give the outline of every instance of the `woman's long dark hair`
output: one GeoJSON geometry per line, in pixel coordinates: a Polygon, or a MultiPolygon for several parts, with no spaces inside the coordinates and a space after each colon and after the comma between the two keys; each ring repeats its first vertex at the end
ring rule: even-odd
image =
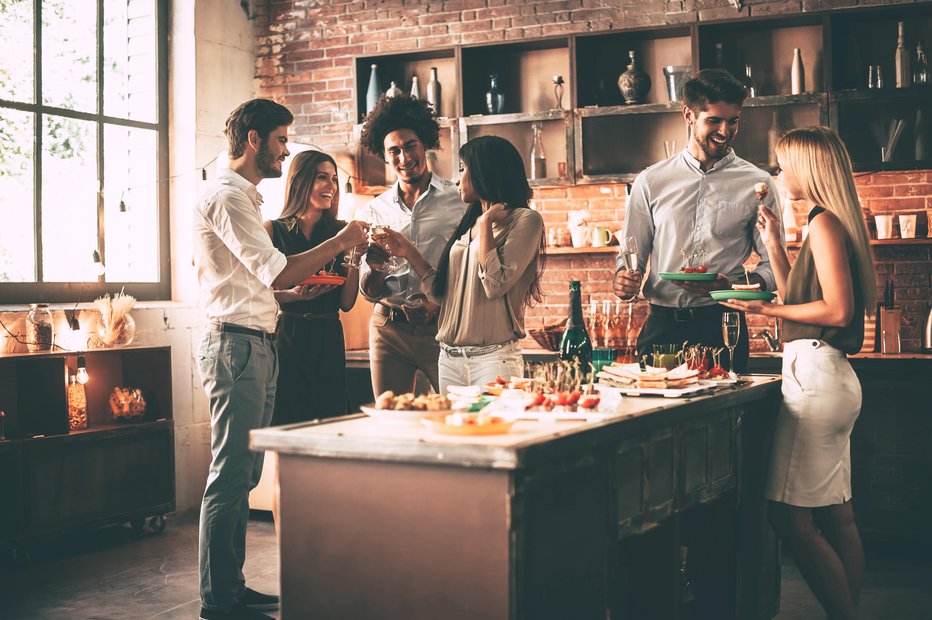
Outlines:
{"type": "MultiPolygon", "coordinates": [[[[527,181],[524,162],[520,154],[509,141],[497,136],[481,136],[467,142],[460,147],[459,156],[468,169],[471,184],[476,194],[483,200],[493,203],[506,203],[507,209],[528,208],[533,193],[527,181]]],[[[482,212],[481,202],[475,201],[470,204],[442,254],[433,287],[435,297],[442,298],[447,288],[450,252],[455,242],[473,227],[482,212]]],[[[539,251],[537,272],[526,295],[526,303],[539,302],[543,299],[539,285],[544,266],[543,253],[539,251]]],[[[539,248],[543,248],[544,235],[542,233],[539,248]]]]}
{"type": "MultiPolygon", "coordinates": [[[[298,217],[309,207],[310,195],[320,165],[325,162],[331,163],[337,171],[336,161],[328,154],[314,150],[309,150],[298,153],[291,162],[287,178],[283,210],[278,219],[287,222],[298,217]]],[[[339,187],[337,182],[330,208],[323,211],[319,222],[315,229],[329,230],[335,221],[340,197],[339,187]]]]}

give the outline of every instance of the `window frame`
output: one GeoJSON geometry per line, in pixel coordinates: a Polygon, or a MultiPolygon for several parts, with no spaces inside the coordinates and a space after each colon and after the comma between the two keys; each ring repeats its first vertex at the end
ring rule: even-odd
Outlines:
{"type": "MultiPolygon", "coordinates": [[[[42,0],[34,0],[35,39],[33,104],[0,99],[0,111],[7,109],[29,112],[34,115],[33,162],[34,199],[33,203],[36,270],[37,282],[0,282],[0,304],[16,305],[37,302],[62,303],[85,302],[109,293],[124,291],[142,301],[171,300],[169,181],[168,88],[168,46],[169,0],[155,0],[157,83],[156,122],[146,122],[104,115],[104,4],[102,0],[96,1],[97,37],[96,43],[97,87],[96,113],[88,113],[42,104],[42,0]],[[155,130],[157,152],[156,163],[158,222],[159,273],[157,282],[121,282],[105,281],[105,276],[82,282],[42,282],[42,159],[43,118],[46,114],[94,122],[97,128],[96,161],[99,179],[105,184],[104,147],[106,126],[117,126],[155,130]]],[[[101,191],[97,199],[97,249],[106,266],[104,199],[101,191]]],[[[96,248],[88,248],[89,257],[79,257],[90,261],[90,252],[96,248]]]]}

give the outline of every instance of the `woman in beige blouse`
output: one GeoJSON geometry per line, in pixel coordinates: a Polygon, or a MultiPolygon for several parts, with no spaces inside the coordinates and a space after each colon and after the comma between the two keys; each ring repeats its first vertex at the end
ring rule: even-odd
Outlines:
{"type": "Polygon", "coordinates": [[[770,519],[779,536],[790,546],[802,574],[830,618],[855,618],[864,569],[864,556],[852,509],[850,436],[861,407],[861,386],[846,357],[860,350],[864,336],[864,312],[874,307],[876,292],[872,255],[847,151],[835,130],[818,126],[790,130],[776,146],[782,188],[789,198],[806,202],[809,209],[809,232],[791,269],[781,242],[779,217],[762,206],[758,226],[770,255],[783,304],[730,300],[725,306],[784,319],[784,345],[782,379],[783,402],[776,421],[770,477],[766,494],[770,502],[770,519]]]}
{"type": "Polygon", "coordinates": [[[495,380],[496,376],[522,376],[523,360],[518,342],[525,336],[524,317],[529,303],[541,300],[539,281],[543,266],[540,252],[544,236],[543,218],[527,204],[532,195],[521,156],[509,141],[496,136],[483,136],[465,143],[460,150],[461,176],[458,185],[461,197],[469,207],[449,242],[436,269],[427,263],[410,241],[390,229],[372,238],[392,254],[406,258],[422,279],[421,290],[431,301],[441,304],[437,338],[440,343],[439,380],[441,394],[451,385],[478,385],[495,380]]]}

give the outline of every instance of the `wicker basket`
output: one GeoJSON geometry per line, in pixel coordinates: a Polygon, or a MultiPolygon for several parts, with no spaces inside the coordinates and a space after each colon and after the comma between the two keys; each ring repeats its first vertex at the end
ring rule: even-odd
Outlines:
{"type": "Polygon", "coordinates": [[[566,319],[559,323],[547,325],[539,329],[528,329],[529,335],[543,348],[552,351],[559,351],[560,344],[565,328],[566,319]]]}

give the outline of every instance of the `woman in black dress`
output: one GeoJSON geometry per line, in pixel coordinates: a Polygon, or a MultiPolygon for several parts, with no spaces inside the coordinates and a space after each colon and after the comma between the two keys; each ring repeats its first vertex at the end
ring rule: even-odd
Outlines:
{"type": "MultiPolygon", "coordinates": [[[[279,373],[272,425],[280,425],[346,414],[344,335],[338,312],[351,310],[355,304],[358,290],[358,268],[343,266],[343,254],[335,254],[327,272],[347,278],[343,285],[299,285],[289,289],[274,291],[280,310],[276,330],[276,343],[279,359],[279,373]]],[[[278,219],[265,222],[264,226],[276,248],[289,256],[316,247],[334,237],[347,223],[335,219],[339,201],[339,186],[335,161],[327,154],[312,150],[298,153],[292,161],[286,183],[285,206],[278,219]]],[[[361,255],[367,246],[361,246],[357,251],[361,255]]]]}

